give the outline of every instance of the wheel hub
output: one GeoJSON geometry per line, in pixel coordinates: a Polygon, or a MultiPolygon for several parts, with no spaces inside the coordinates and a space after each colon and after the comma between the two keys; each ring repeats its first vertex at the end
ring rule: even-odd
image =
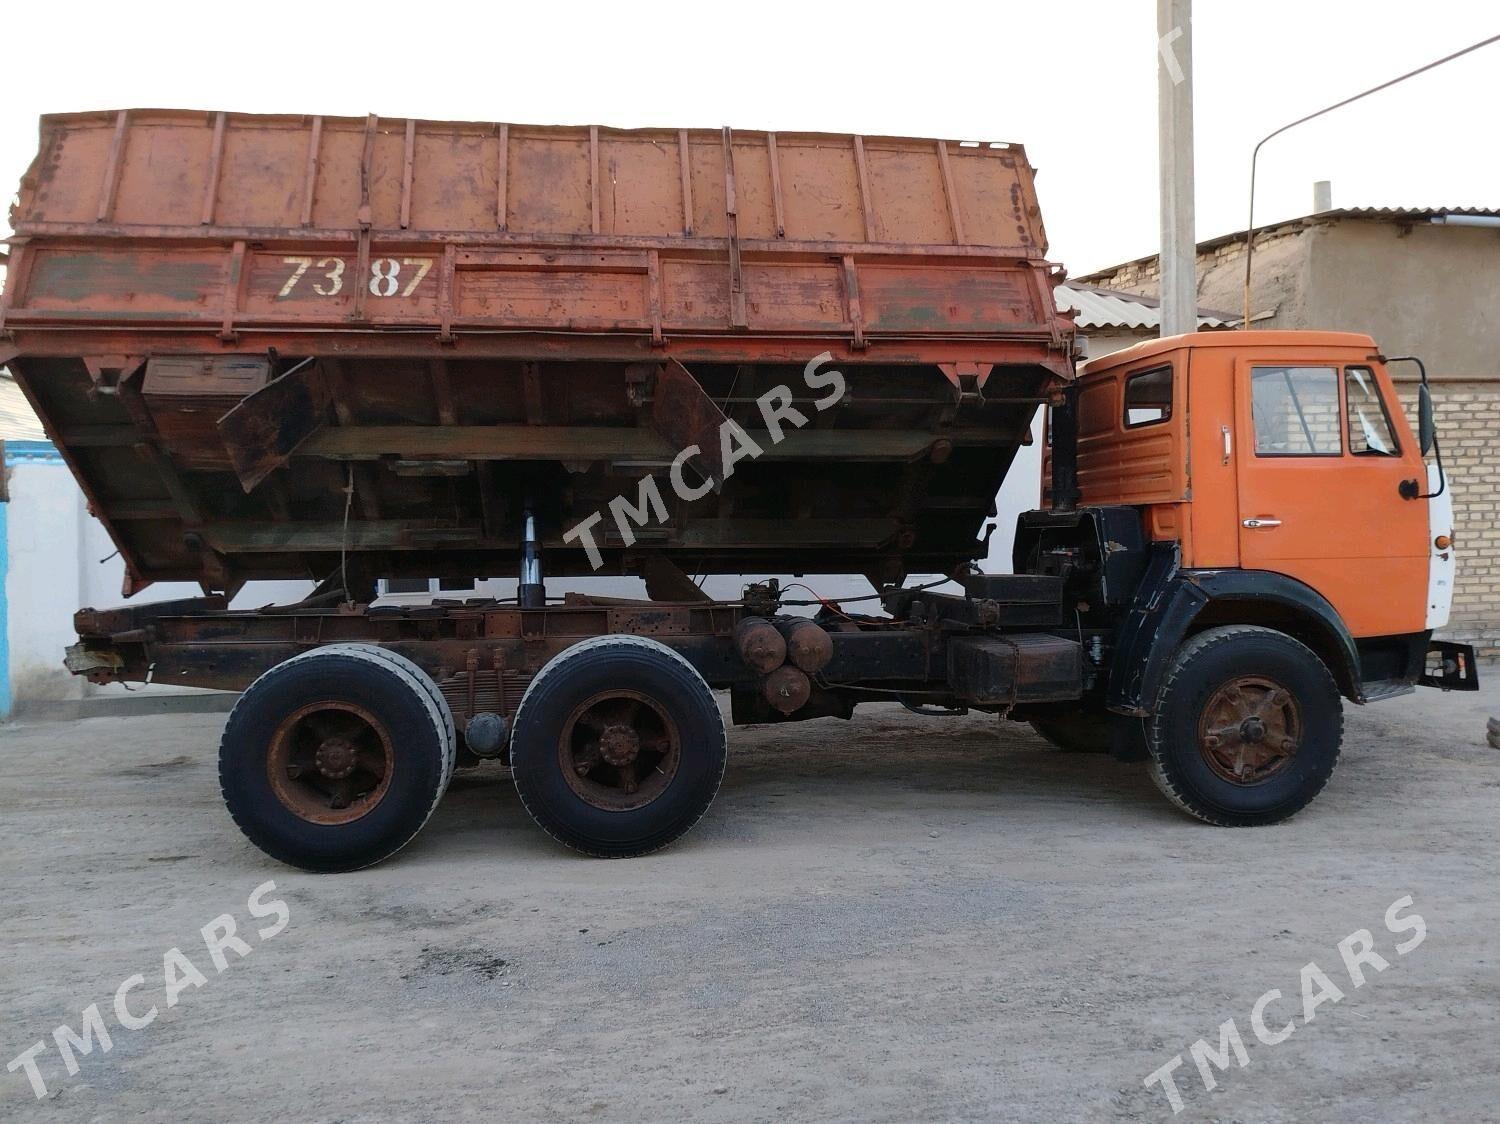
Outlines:
{"type": "Polygon", "coordinates": [[[319,773],[331,780],[341,780],[351,775],[355,767],[357,750],[347,738],[335,736],[322,741],[315,754],[314,760],[319,773]]]}
{"type": "Polygon", "coordinates": [[[662,795],[676,774],[681,751],[677,726],[664,707],[646,695],[635,691],[613,690],[595,695],[576,706],[564,724],[558,740],[558,751],[564,777],[573,791],[587,803],[610,811],[624,811],[642,807],[662,795]]]}
{"type": "Polygon", "coordinates": [[[272,736],[266,759],[267,778],[277,799],[296,816],[311,823],[333,825],[348,823],[367,814],[385,797],[394,768],[394,749],[390,738],[375,714],[356,704],[335,700],[311,703],[286,716],[272,736]]]}
{"type": "Polygon", "coordinates": [[[640,750],[640,737],[632,727],[621,724],[611,724],[604,729],[600,736],[599,747],[601,757],[610,764],[616,766],[626,765],[636,760],[640,750]]]}
{"type": "Polygon", "coordinates": [[[1288,690],[1272,680],[1257,676],[1241,676],[1226,682],[1211,693],[1202,710],[1198,728],[1199,753],[1214,775],[1237,785],[1252,785],[1268,779],[1286,768],[1295,757],[1302,737],[1303,723],[1300,703],[1288,690]]]}

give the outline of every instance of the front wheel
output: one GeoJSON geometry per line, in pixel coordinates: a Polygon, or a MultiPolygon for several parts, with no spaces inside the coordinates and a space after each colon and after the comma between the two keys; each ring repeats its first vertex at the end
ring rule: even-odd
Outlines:
{"type": "Polygon", "coordinates": [[[666,645],[643,637],[612,635],[586,640],[557,655],[534,677],[516,711],[511,744],[511,767],[521,801],[538,825],[567,846],[595,857],[631,857],[655,851],[679,838],[703,816],[717,791],[726,766],[727,746],[724,720],[710,688],[692,665],[666,645]]]}
{"type": "Polygon", "coordinates": [[[1342,703],[1336,684],[1320,657],[1291,636],[1261,626],[1229,626],[1209,629],[1189,639],[1175,656],[1146,729],[1152,778],[1163,793],[1182,810],[1199,819],[1220,826],[1252,826],[1284,821],[1307,805],[1325,786],[1339,757],[1342,734],[1342,703]]]}

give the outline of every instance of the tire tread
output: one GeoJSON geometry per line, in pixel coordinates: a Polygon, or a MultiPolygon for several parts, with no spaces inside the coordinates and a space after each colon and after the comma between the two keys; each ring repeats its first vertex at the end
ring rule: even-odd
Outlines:
{"type": "MultiPolygon", "coordinates": [[[[1149,754],[1148,771],[1158,790],[1177,808],[1200,821],[1222,827],[1257,827],[1256,821],[1202,806],[1167,774],[1162,761],[1166,753],[1161,727],[1162,701],[1167,699],[1183,672],[1192,660],[1215,647],[1240,640],[1247,636],[1272,636],[1299,648],[1320,668],[1334,697],[1339,697],[1336,681],[1320,657],[1300,641],[1286,633],[1262,626],[1232,625],[1210,628],[1191,637],[1175,655],[1160,689],[1153,715],[1146,723],[1146,735],[1149,754]]],[[[1338,737],[1334,752],[1334,766],[1341,755],[1344,723],[1341,705],[1338,710],[1338,737]]],[[[1311,802],[1328,783],[1332,768],[1307,795],[1301,806],[1311,802]]]]}
{"type": "MultiPolygon", "coordinates": [[[[649,855],[677,842],[697,825],[710,807],[721,785],[727,766],[727,729],[721,720],[719,724],[719,753],[720,767],[711,787],[702,798],[690,821],[684,827],[653,845],[623,849],[591,847],[560,835],[549,822],[550,818],[533,806],[521,785],[516,786],[518,797],[531,819],[553,839],[572,850],[593,858],[614,859],[649,855]]],[[[521,726],[528,700],[539,683],[565,669],[574,659],[591,652],[612,647],[644,649],[658,655],[664,655],[690,673],[703,690],[709,702],[717,709],[717,703],[710,688],[695,667],[677,652],[662,643],[648,638],[621,634],[608,634],[583,641],[566,649],[551,660],[532,678],[516,708],[513,731],[521,726]]]]}
{"type": "MultiPolygon", "coordinates": [[[[405,839],[368,862],[339,868],[345,871],[366,869],[388,859],[411,842],[431,818],[446,791],[456,760],[456,743],[449,709],[429,677],[410,661],[374,644],[332,644],[310,649],[286,660],[262,673],[237,699],[226,720],[225,732],[232,728],[237,714],[258,689],[284,675],[289,667],[320,657],[345,656],[371,663],[394,675],[425,704],[444,749],[443,777],[423,818],[405,839]],[[442,704],[440,710],[433,700],[433,693],[442,704]]],[[[221,796],[232,820],[246,838],[265,853],[273,854],[259,828],[236,812],[236,802],[230,795],[225,766],[225,744],[221,736],[219,760],[219,776],[221,796]]]]}

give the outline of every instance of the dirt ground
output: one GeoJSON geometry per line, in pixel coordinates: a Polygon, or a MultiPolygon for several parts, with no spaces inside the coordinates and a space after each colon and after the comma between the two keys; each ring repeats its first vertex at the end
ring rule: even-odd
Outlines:
{"type": "Polygon", "coordinates": [[[391,862],[358,874],[314,877],[274,864],[241,838],[221,806],[214,759],[222,714],[76,721],[0,728],[0,899],[5,1060],[45,1041],[36,1062],[48,1095],[37,1101],[23,1072],[0,1074],[0,1118],[13,1119],[425,1120],[485,1116],[530,1120],[1152,1120],[1172,1117],[1165,1094],[1142,1080],[1180,1052],[1184,1120],[1500,1119],[1500,916],[1496,872],[1500,752],[1485,745],[1485,716],[1500,713],[1494,667],[1481,695],[1427,693],[1348,712],[1345,758],[1324,795],[1292,823],[1260,830],[1218,830],[1186,819],[1157,794],[1142,766],[1052,751],[1027,729],[986,717],[922,718],[888,706],[861,708],[855,720],[732,730],[730,768],[715,807],[684,842],[651,858],[609,863],[573,857],[534,828],[499,769],[460,774],[425,832],[391,862]],[[1207,1093],[1188,1048],[1234,1017],[1250,1063],[1230,1066],[1207,1093]],[[52,1033],[62,1023],[79,1032],[93,1002],[112,1040],[66,1072],[52,1033]],[[1336,946],[1363,928],[1390,965],[1354,989],[1336,946]],[[228,912],[250,951],[216,973],[199,928],[228,912]],[[1303,1024],[1299,972],[1311,960],[1346,994],[1303,1024]],[[1426,923],[1426,940],[1400,956],[1385,912],[1405,894],[1426,923]],[[1271,987],[1285,993],[1265,1018],[1273,1030],[1295,1016],[1295,1034],[1271,1047],[1252,1036],[1251,1007],[1271,987]],[[163,955],[175,947],[204,977],[165,1007],[163,955]],[[139,972],[125,1012],[152,1024],[126,1030],[113,1011],[117,987],[139,972]],[[277,898],[290,917],[275,933],[277,898]]]}

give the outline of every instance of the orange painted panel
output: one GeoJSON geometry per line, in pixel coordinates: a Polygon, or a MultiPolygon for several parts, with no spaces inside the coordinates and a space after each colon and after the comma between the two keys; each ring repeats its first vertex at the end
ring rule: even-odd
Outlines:
{"type": "MultiPolygon", "coordinates": [[[[115,221],[134,224],[171,224],[182,215],[202,208],[205,192],[204,169],[209,165],[214,131],[211,115],[204,115],[200,125],[188,129],[160,124],[139,126],[130,133],[130,144],[122,151],[119,183],[113,213],[115,221]]],[[[289,182],[295,185],[300,181],[294,177],[289,182]]]]}
{"type": "Polygon", "coordinates": [[[786,197],[787,237],[818,241],[874,241],[874,237],[867,237],[859,197],[859,178],[852,146],[845,137],[838,143],[831,143],[832,138],[794,138],[778,134],[778,148],[782,182],[786,197]]]}
{"type": "Polygon", "coordinates": [[[679,153],[675,136],[663,132],[655,144],[643,144],[608,136],[600,137],[600,229],[606,233],[662,236],[679,234],[684,230],[681,192],[656,192],[655,185],[672,182],[679,174],[679,153]]]}
{"type": "Polygon", "coordinates": [[[976,237],[974,231],[1006,231],[1006,242],[1016,245],[1018,253],[1029,256],[1045,253],[1046,242],[1032,183],[1032,172],[1023,152],[1018,146],[973,147],[949,145],[949,154],[958,205],[967,239],[972,242],[984,240],[976,237]],[[992,174],[988,165],[995,160],[1015,178],[1011,184],[992,174]]]}
{"type": "Polygon", "coordinates": [[[686,328],[703,330],[723,326],[730,314],[726,266],[718,262],[689,260],[663,260],[661,268],[663,317],[666,322],[686,328]]]}
{"type": "Polygon", "coordinates": [[[943,331],[989,332],[999,326],[1042,325],[1043,317],[1036,294],[1029,287],[1026,273],[970,267],[867,265],[859,268],[859,292],[865,323],[871,330],[910,332],[943,331]]]}
{"type": "Polygon", "coordinates": [[[216,309],[215,300],[222,301],[229,255],[223,249],[178,249],[147,254],[128,249],[49,247],[32,251],[27,282],[27,309],[41,311],[106,309],[125,318],[176,317],[184,313],[216,309]]]}
{"type": "Polygon", "coordinates": [[[511,228],[520,231],[542,231],[570,234],[588,233],[591,229],[591,211],[589,145],[585,134],[511,130],[508,166],[512,189],[508,191],[511,228]],[[543,184],[549,185],[546,190],[537,190],[543,184]]]}
{"type": "MultiPolygon", "coordinates": [[[[252,133],[226,127],[222,163],[214,208],[214,221],[230,226],[277,227],[296,225],[299,220],[307,157],[307,136],[299,129],[267,129],[252,133]],[[232,184],[257,181],[266,185],[266,190],[252,193],[234,190],[232,184]]],[[[161,216],[151,219],[139,219],[133,221],[170,222],[170,217],[161,216]]],[[[122,188],[122,197],[130,197],[122,188]]]]}
{"type": "Polygon", "coordinates": [[[316,154],[316,171],[312,196],[311,226],[328,229],[349,229],[357,225],[361,194],[361,166],[364,143],[362,122],[347,121],[324,121],[316,154]]]}
{"type": "Polygon", "coordinates": [[[1080,387],[1078,480],[1084,504],[1171,504],[1186,498],[1186,470],[1183,449],[1186,410],[1182,406],[1184,387],[1180,369],[1174,367],[1174,407],[1168,419],[1155,424],[1126,427],[1124,420],[1124,384],[1130,375],[1162,366],[1171,359],[1155,358],[1082,378],[1080,387]]]}
{"type": "MultiPolygon", "coordinates": [[[[310,172],[313,192],[307,226],[352,229],[367,198],[373,228],[400,227],[404,207],[410,229],[478,232],[503,229],[538,234],[576,234],[594,231],[594,196],[598,196],[601,233],[682,234],[682,146],[676,130],[632,130],[157,110],[52,115],[42,119],[42,150],[21,188],[18,223],[115,221],[122,224],[197,227],[207,211],[213,224],[269,228],[302,226],[310,172]],[[507,205],[503,223],[497,213],[501,193],[507,205]]],[[[770,133],[733,132],[731,147],[740,238],[989,247],[1011,256],[1040,258],[1046,248],[1029,165],[1020,146],[945,142],[946,162],[936,140],[827,134],[776,134],[774,160],[770,133]]],[[[722,130],[686,130],[693,232],[710,237],[727,236],[726,151],[722,130]]]]}
{"type": "Polygon", "coordinates": [[[645,254],[539,253],[467,253],[455,278],[455,315],[465,321],[524,326],[559,322],[577,328],[625,326],[639,328],[650,325],[645,254]]]}
{"type": "Polygon", "coordinates": [[[415,134],[410,228],[414,230],[442,230],[457,225],[464,229],[491,229],[497,225],[498,171],[499,141],[492,131],[433,125],[415,134]]]}
{"type": "MultiPolygon", "coordinates": [[[[1355,456],[1349,451],[1342,421],[1342,373],[1345,362],[1367,366],[1367,355],[1310,350],[1301,354],[1284,350],[1249,354],[1236,360],[1235,387],[1239,440],[1236,458],[1239,493],[1241,567],[1281,572],[1312,586],[1334,606],[1355,637],[1416,633],[1424,628],[1428,562],[1426,502],[1402,499],[1398,491],[1403,480],[1425,480],[1421,459],[1409,438],[1402,441],[1398,456],[1355,456]],[[1252,371],[1292,366],[1328,368],[1339,386],[1335,416],[1322,428],[1311,401],[1294,417],[1293,437],[1312,426],[1319,442],[1330,439],[1339,452],[1333,456],[1257,455],[1251,391],[1252,371]]],[[[1376,377],[1389,410],[1400,410],[1387,376],[1379,369],[1376,377]]],[[[1277,448],[1279,443],[1267,440],[1266,448],[1277,448]]]]}
{"type": "Polygon", "coordinates": [[[879,220],[882,238],[890,241],[941,244],[952,241],[953,233],[949,217],[944,209],[932,207],[932,200],[945,198],[940,165],[929,152],[907,146],[887,148],[875,142],[867,142],[865,146],[870,175],[873,206],[879,220]]]}
{"type": "Polygon", "coordinates": [[[739,140],[740,134],[735,134],[736,139],[733,144],[738,236],[742,239],[761,239],[772,240],[779,237],[775,223],[775,201],[773,192],[769,149],[763,138],[754,140],[739,140]]]}
{"type": "Polygon", "coordinates": [[[721,135],[689,132],[688,167],[693,219],[693,235],[726,238],[728,233],[723,148],[721,135]]]}
{"type": "Polygon", "coordinates": [[[846,321],[840,267],[832,264],[757,262],[744,263],[745,287],[748,294],[747,307],[749,326],[757,330],[788,329],[810,324],[833,330],[846,321]]]}
{"type": "Polygon", "coordinates": [[[106,174],[115,131],[113,114],[99,114],[70,124],[65,128],[50,127],[46,117],[42,123],[40,150],[22,185],[21,194],[25,197],[24,214],[19,207],[15,217],[57,223],[88,223],[96,221],[107,178],[106,174]]]}
{"type": "Polygon", "coordinates": [[[1018,336],[1062,356],[1068,328],[1057,321],[1029,166],[1020,147],[852,135],[542,126],[131,109],[44,117],[41,152],[22,183],[14,224],[36,266],[7,288],[6,326],[24,326],[28,315],[74,308],[88,323],[180,321],[184,305],[205,310],[226,338],[241,324],[326,326],[434,323],[445,337],[467,325],[526,324],[558,331],[604,324],[660,336],[668,327],[743,338],[745,331],[837,332],[861,350],[867,337],[967,337],[976,343],[960,360],[986,362],[1018,336]],[[608,254],[649,247],[658,253],[657,280],[454,277],[442,247],[450,241],[464,252],[513,247],[543,273],[548,248],[608,254]],[[405,287],[419,265],[406,259],[432,259],[419,289],[405,287]],[[228,263],[237,252],[247,255],[243,278],[228,263]]]}
{"type": "Polygon", "coordinates": [[[1230,349],[1198,347],[1185,351],[1190,451],[1188,460],[1191,470],[1189,485],[1193,501],[1186,508],[1188,533],[1184,538],[1184,565],[1205,568],[1239,566],[1239,507],[1234,454],[1240,439],[1236,431],[1233,360],[1236,353],[1230,349]]]}

